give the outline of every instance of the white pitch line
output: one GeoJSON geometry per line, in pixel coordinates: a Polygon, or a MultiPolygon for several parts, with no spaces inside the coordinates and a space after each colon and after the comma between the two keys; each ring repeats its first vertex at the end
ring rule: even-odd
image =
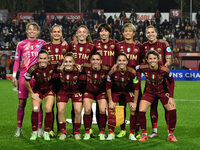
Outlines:
{"type": "Polygon", "coordinates": [[[184,99],[175,99],[175,101],[182,101],[195,102],[200,102],[200,100],[196,100],[184,99]]]}

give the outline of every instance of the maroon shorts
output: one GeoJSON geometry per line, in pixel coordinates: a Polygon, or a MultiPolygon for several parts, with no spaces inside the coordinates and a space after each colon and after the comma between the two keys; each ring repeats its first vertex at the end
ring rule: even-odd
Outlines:
{"type": "Polygon", "coordinates": [[[128,102],[134,102],[134,93],[132,92],[115,92],[113,93],[112,94],[112,98],[113,102],[117,103],[119,101],[119,97],[122,95],[126,96],[125,97],[125,101],[128,102]]]}
{"type": "Polygon", "coordinates": [[[68,92],[61,90],[57,93],[57,103],[62,102],[63,102],[67,103],[70,97],[72,100],[72,102],[81,102],[82,104],[82,94],[80,92],[76,91],[72,92],[68,92]]]}
{"type": "Polygon", "coordinates": [[[55,96],[55,92],[54,94],[53,90],[50,90],[46,92],[40,92],[36,90],[36,91],[33,92],[39,94],[39,98],[42,99],[48,96],[55,96]]]}
{"type": "Polygon", "coordinates": [[[107,99],[107,95],[106,92],[96,93],[85,92],[83,96],[83,98],[88,98],[94,100],[96,100],[107,99]]]}
{"type": "Polygon", "coordinates": [[[164,105],[168,104],[169,98],[169,93],[163,93],[165,92],[159,93],[154,93],[156,94],[145,92],[144,93],[141,99],[141,100],[145,100],[151,103],[155,102],[153,101],[159,99],[160,99],[161,103],[164,105]]]}

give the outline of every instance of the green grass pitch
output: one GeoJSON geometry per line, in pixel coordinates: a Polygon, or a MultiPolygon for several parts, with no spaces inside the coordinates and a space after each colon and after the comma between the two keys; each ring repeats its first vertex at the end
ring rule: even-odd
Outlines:
{"type": "MultiPolygon", "coordinates": [[[[166,124],[164,118],[164,110],[159,101],[159,116],[158,127],[159,137],[155,138],[145,142],[133,141],[128,140],[128,135],[125,137],[120,139],[116,139],[112,141],[100,141],[98,138],[98,130],[97,125],[93,125],[92,127],[94,131],[95,137],[88,141],[81,140],[77,141],[72,138],[68,138],[64,141],[59,141],[58,139],[54,138],[47,142],[42,139],[38,139],[35,141],[31,141],[29,140],[31,133],[31,102],[28,98],[23,125],[23,136],[19,138],[13,136],[16,129],[16,115],[18,103],[17,96],[17,92],[13,90],[13,85],[12,87],[11,81],[0,80],[0,142],[0,149],[4,150],[11,149],[16,150],[20,149],[22,150],[27,149],[31,150],[44,149],[48,150],[49,149],[88,149],[126,149],[144,149],[164,149],[168,150],[173,149],[189,149],[193,150],[200,149],[200,91],[199,93],[200,85],[200,81],[176,81],[175,84],[175,95],[174,95],[177,106],[177,119],[178,117],[175,134],[179,142],[175,143],[167,141],[167,129],[166,124]]],[[[147,115],[147,121],[148,133],[152,132],[151,131],[151,126],[149,118],[149,112],[148,110],[147,115]]],[[[70,117],[71,103],[69,103],[66,110],[67,111],[66,116],[68,118],[70,117]]],[[[72,125],[67,123],[67,130],[70,134],[72,130],[72,125]]],[[[82,138],[85,131],[82,124],[81,129],[82,138]]],[[[115,129],[115,133],[118,133],[120,130],[119,126],[115,129]]],[[[129,126],[127,124],[127,131],[129,130],[129,126]]],[[[127,115],[127,120],[129,117],[129,112],[127,115]]],[[[108,131],[106,129],[106,134],[108,131]]]]}

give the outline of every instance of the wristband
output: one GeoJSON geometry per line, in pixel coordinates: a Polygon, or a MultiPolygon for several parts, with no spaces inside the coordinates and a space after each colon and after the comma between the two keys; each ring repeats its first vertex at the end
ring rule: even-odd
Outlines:
{"type": "Polygon", "coordinates": [[[14,71],[13,75],[13,78],[16,78],[16,73],[14,71]]]}

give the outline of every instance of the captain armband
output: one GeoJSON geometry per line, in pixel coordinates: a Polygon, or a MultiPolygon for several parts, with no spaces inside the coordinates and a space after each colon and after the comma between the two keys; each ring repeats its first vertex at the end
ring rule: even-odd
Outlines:
{"type": "Polygon", "coordinates": [[[31,80],[32,77],[30,73],[27,72],[25,75],[25,79],[27,80],[31,80]]]}
{"type": "Polygon", "coordinates": [[[111,82],[111,79],[109,75],[107,77],[107,81],[110,82],[111,82]]]}
{"type": "Polygon", "coordinates": [[[136,76],[133,80],[133,83],[136,84],[139,82],[138,78],[136,76]]]}

